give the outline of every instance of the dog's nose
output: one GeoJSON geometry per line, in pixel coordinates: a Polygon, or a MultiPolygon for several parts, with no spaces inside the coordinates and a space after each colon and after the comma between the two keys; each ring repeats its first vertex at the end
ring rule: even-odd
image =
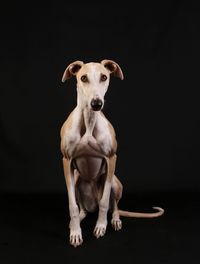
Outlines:
{"type": "Polygon", "coordinates": [[[97,98],[98,99],[93,99],[92,98],[91,105],[92,110],[97,111],[99,111],[102,107],[103,103],[101,99],[97,98]]]}

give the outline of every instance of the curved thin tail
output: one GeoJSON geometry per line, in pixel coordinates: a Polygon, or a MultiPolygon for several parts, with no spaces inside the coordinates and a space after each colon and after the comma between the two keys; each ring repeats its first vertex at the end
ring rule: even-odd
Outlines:
{"type": "Polygon", "coordinates": [[[128,217],[139,218],[153,218],[158,217],[164,214],[164,209],[163,209],[160,207],[152,207],[153,209],[157,211],[158,212],[149,213],[133,212],[126,211],[122,210],[118,210],[120,216],[128,217]]]}

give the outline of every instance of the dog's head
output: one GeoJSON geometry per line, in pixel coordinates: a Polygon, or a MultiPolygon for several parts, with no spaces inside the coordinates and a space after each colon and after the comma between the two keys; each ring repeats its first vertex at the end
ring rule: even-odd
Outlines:
{"type": "Polygon", "coordinates": [[[95,111],[98,111],[102,109],[104,104],[104,97],[109,85],[110,75],[111,74],[123,80],[123,73],[119,65],[115,62],[111,60],[102,60],[100,63],[92,62],[84,64],[82,61],[76,61],[70,64],[65,70],[62,79],[62,83],[73,76],[76,76],[77,81],[77,85],[78,99],[80,104],[84,107],[86,106],[95,111]]]}

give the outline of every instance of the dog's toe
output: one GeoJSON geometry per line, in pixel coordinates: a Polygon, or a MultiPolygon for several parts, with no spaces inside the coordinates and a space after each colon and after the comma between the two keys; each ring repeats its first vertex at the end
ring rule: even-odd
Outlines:
{"type": "Polygon", "coordinates": [[[82,244],[83,242],[81,231],[82,230],[77,230],[75,231],[71,231],[70,234],[70,244],[74,246],[75,247],[76,247],[82,244]]]}
{"type": "Polygon", "coordinates": [[[97,224],[94,230],[94,234],[96,237],[97,238],[104,236],[106,232],[106,225],[102,224],[98,224],[98,226],[97,224]]]}
{"type": "Polygon", "coordinates": [[[115,228],[113,229],[117,231],[121,229],[122,227],[122,221],[118,218],[119,219],[114,219],[114,217],[111,221],[112,227],[115,228]]]}

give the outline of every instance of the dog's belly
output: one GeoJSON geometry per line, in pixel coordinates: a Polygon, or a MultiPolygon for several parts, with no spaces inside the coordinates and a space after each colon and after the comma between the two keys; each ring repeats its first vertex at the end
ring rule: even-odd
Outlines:
{"type": "Polygon", "coordinates": [[[105,168],[104,161],[102,157],[84,156],[80,156],[75,159],[76,165],[77,168],[80,174],[80,178],[81,178],[87,181],[94,180],[98,180],[99,176],[105,173],[105,168]]]}

